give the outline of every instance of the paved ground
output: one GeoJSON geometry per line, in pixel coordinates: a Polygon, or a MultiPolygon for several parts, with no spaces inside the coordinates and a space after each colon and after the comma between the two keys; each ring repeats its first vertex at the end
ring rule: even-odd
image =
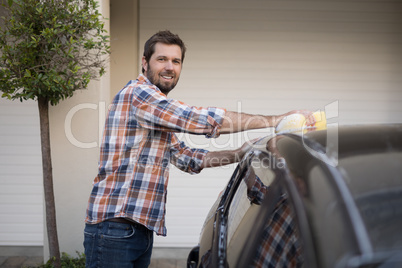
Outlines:
{"type": "MultiPolygon", "coordinates": [[[[23,247],[0,246],[0,268],[20,268],[37,267],[43,263],[43,247],[39,246],[33,247],[23,247]]],[[[151,264],[149,268],[186,268],[187,256],[191,249],[189,248],[162,248],[154,247],[152,254],[151,264]]]]}
{"type": "MultiPolygon", "coordinates": [[[[21,257],[23,256],[4,257],[0,256],[0,268],[16,268],[31,267],[35,267],[43,263],[43,257],[21,257]]],[[[157,258],[151,260],[151,264],[148,268],[186,268],[186,259],[171,259],[157,258]]]]}
{"type": "Polygon", "coordinates": [[[43,257],[27,257],[19,256],[5,257],[1,256],[0,259],[0,267],[3,268],[13,268],[30,267],[34,267],[39,265],[43,263],[43,257]]]}
{"type": "Polygon", "coordinates": [[[151,266],[150,264],[149,268],[185,268],[187,263],[187,260],[185,259],[154,259],[152,260],[151,261],[151,266]]]}

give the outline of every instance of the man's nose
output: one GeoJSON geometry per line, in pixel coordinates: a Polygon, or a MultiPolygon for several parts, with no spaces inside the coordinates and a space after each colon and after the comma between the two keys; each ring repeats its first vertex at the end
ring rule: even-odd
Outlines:
{"type": "Polygon", "coordinates": [[[167,70],[173,70],[173,65],[172,61],[166,61],[165,68],[167,70]]]}

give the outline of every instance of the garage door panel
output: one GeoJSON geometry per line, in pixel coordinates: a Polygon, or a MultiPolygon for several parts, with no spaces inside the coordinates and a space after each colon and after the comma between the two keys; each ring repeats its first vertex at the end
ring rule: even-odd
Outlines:
{"type": "Polygon", "coordinates": [[[0,186],[0,215],[2,215],[0,222],[0,245],[26,246],[35,245],[43,245],[43,194],[40,136],[39,123],[37,106],[36,102],[32,101],[23,102],[0,99],[0,122],[2,127],[0,129],[0,186]]]}

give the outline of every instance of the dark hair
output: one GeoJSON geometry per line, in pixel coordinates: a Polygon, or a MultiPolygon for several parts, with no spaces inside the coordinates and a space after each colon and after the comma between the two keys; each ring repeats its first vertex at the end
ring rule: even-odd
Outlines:
{"type": "MultiPolygon", "coordinates": [[[[171,45],[178,45],[181,49],[182,54],[181,61],[183,62],[184,60],[186,49],[184,42],[182,41],[178,35],[172,33],[168,30],[164,30],[166,31],[160,31],[155,34],[149,38],[146,42],[144,46],[144,50],[143,57],[144,55],[146,61],[148,62],[155,51],[155,44],[157,43],[161,43],[171,45]]],[[[144,73],[144,68],[142,68],[142,72],[144,73]]]]}

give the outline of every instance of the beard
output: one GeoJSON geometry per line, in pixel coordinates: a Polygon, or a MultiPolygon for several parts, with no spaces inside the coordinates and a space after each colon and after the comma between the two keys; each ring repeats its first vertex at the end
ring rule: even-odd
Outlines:
{"type": "Polygon", "coordinates": [[[160,91],[166,95],[175,87],[179,79],[179,76],[176,76],[174,72],[156,73],[153,70],[150,65],[148,65],[147,76],[148,80],[154,85],[160,89],[160,91]],[[168,76],[172,76],[173,78],[169,81],[162,81],[161,75],[168,76]]]}

